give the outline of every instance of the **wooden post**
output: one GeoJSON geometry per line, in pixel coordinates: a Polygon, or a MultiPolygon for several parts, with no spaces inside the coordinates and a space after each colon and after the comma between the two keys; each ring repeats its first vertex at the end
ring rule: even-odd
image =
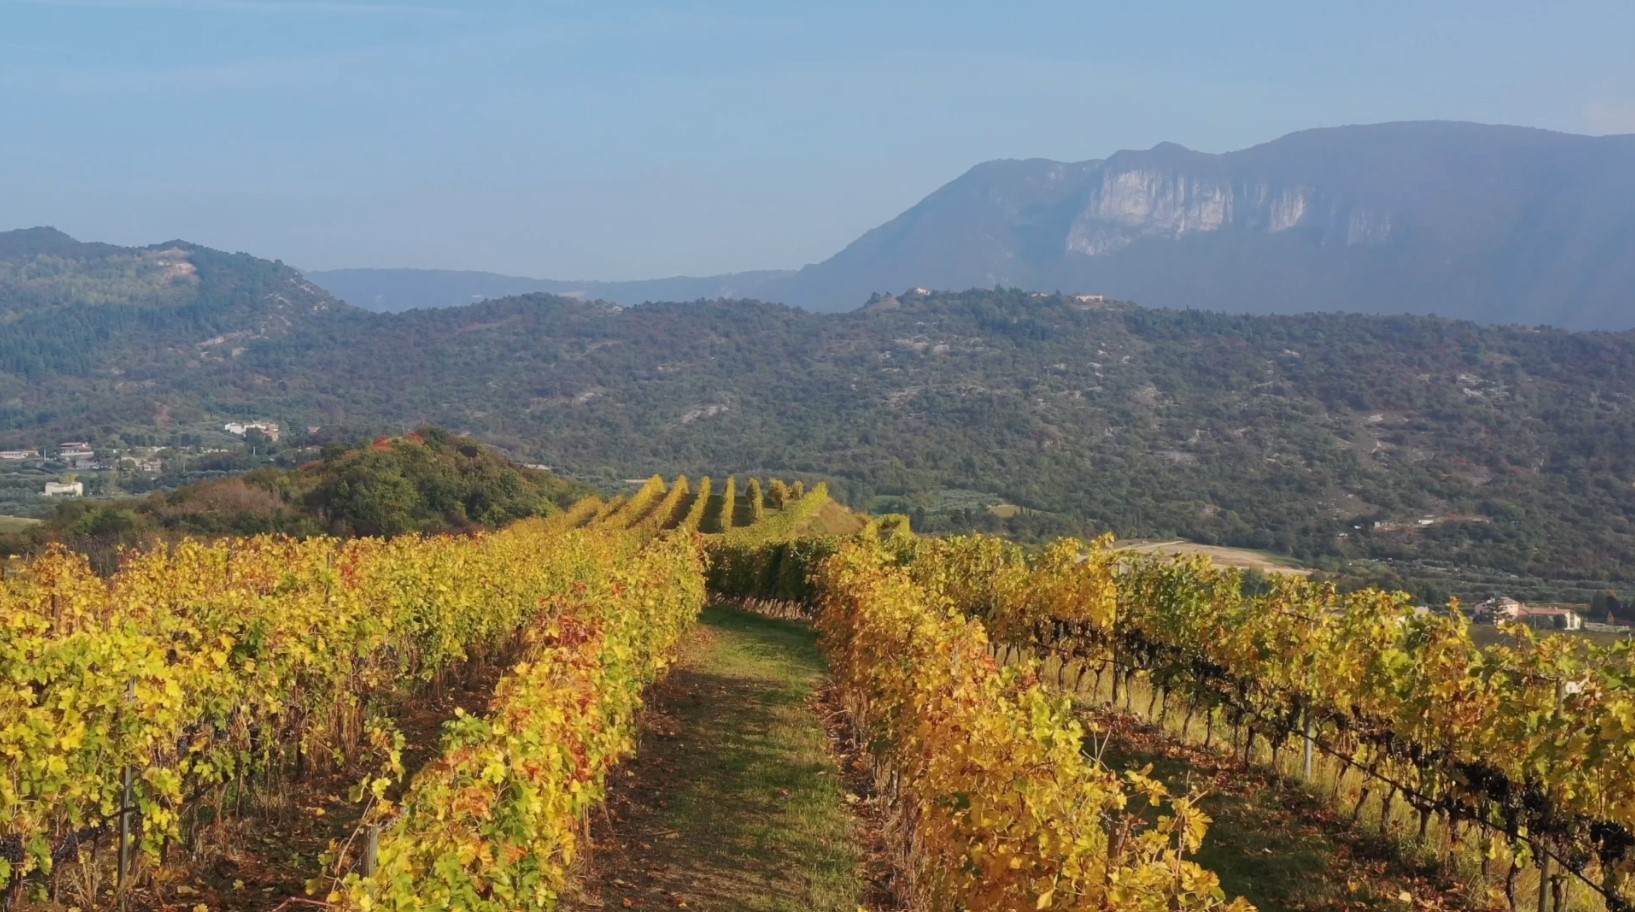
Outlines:
{"type": "Polygon", "coordinates": [[[123,771],[123,784],[118,829],[118,864],[116,880],[118,887],[122,890],[129,869],[131,828],[129,819],[130,813],[129,809],[132,798],[133,775],[128,765],[123,771]]]}
{"type": "MultiPolygon", "coordinates": [[[[126,882],[129,873],[131,858],[131,843],[132,829],[130,820],[133,797],[133,771],[127,764],[122,771],[122,786],[121,801],[118,819],[118,852],[116,876],[116,887],[121,897],[121,905],[123,908],[126,882]]],[[[128,681],[127,694],[127,703],[134,702],[136,694],[136,682],[134,676],[128,681]]]]}
{"type": "Polygon", "coordinates": [[[361,874],[365,877],[372,877],[378,868],[378,863],[380,836],[380,824],[371,824],[367,830],[365,847],[361,863],[361,874]]]}
{"type": "MultiPolygon", "coordinates": [[[[1551,860],[1546,847],[1535,843],[1539,858],[1539,871],[1538,912],[1549,912],[1550,902],[1550,876],[1551,860]]],[[[1558,679],[1555,686],[1554,705],[1555,714],[1559,716],[1564,695],[1564,681],[1558,679]]]]}
{"type": "Polygon", "coordinates": [[[1116,638],[1112,647],[1109,668],[1111,675],[1111,683],[1110,706],[1116,710],[1119,703],[1120,668],[1119,663],[1118,645],[1116,638]]]}
{"type": "Polygon", "coordinates": [[[1114,616],[1111,625],[1112,631],[1110,655],[1110,668],[1112,675],[1111,708],[1116,710],[1119,700],[1119,676],[1120,626],[1121,614],[1115,606],[1114,616]]]}
{"type": "Polygon", "coordinates": [[[1313,726],[1309,707],[1302,710],[1304,744],[1303,745],[1303,778],[1305,783],[1309,785],[1313,778],[1313,726]]]}

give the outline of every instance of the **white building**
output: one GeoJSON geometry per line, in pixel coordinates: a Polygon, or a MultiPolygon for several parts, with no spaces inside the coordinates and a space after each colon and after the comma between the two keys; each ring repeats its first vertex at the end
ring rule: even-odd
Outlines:
{"type": "Polygon", "coordinates": [[[1494,623],[1501,621],[1515,621],[1521,617],[1524,607],[1519,601],[1506,597],[1499,597],[1479,603],[1474,606],[1474,618],[1480,622],[1494,623]]]}
{"type": "Polygon", "coordinates": [[[44,497],[82,497],[84,493],[84,486],[82,482],[76,481],[69,483],[46,482],[44,486],[44,497]]]}
{"type": "Polygon", "coordinates": [[[1583,626],[1583,619],[1577,612],[1570,609],[1542,607],[1540,608],[1527,608],[1522,613],[1522,618],[1535,627],[1551,627],[1555,629],[1571,631],[1581,630],[1583,626]]]}
{"type": "Polygon", "coordinates": [[[277,442],[281,435],[281,426],[275,422],[265,421],[243,422],[230,422],[224,425],[224,431],[239,436],[244,436],[251,430],[259,431],[271,440],[277,442]]]}
{"type": "Polygon", "coordinates": [[[95,467],[96,461],[95,453],[90,444],[83,442],[66,442],[59,445],[57,457],[71,469],[87,469],[95,467]]]}

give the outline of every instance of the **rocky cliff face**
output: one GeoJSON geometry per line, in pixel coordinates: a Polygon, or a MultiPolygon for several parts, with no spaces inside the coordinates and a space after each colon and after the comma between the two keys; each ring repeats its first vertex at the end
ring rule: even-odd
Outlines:
{"type": "Polygon", "coordinates": [[[1323,244],[1383,244],[1391,239],[1393,218],[1389,212],[1350,206],[1338,200],[1325,203],[1318,188],[1306,184],[1280,185],[1270,182],[1237,182],[1154,168],[1107,169],[1101,175],[1084,207],[1067,230],[1063,252],[1070,255],[1098,256],[1116,252],[1140,238],[1176,239],[1191,234],[1213,232],[1229,227],[1271,235],[1300,228],[1315,232],[1323,244]]]}
{"type": "Polygon", "coordinates": [[[1087,162],[1013,161],[982,164],[824,263],[809,267],[767,293],[778,300],[826,310],[854,307],[872,291],[1003,285],[1110,295],[1153,305],[1265,313],[1340,310],[1447,314],[1487,322],[1549,323],[1577,328],[1635,328],[1635,136],[1587,137],[1520,128],[1432,122],[1312,130],[1239,152],[1207,155],[1170,144],[1087,162]]]}

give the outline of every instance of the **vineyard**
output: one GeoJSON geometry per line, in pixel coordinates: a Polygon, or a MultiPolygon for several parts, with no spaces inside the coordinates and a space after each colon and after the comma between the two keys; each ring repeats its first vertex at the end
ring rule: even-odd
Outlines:
{"type": "Polygon", "coordinates": [[[1635,668],[1628,645],[1605,649],[1516,629],[1500,647],[1478,648],[1460,614],[1419,611],[1399,594],[1339,593],[1291,574],[1250,596],[1237,572],[1194,558],[1115,552],[1109,542],[1061,541],[1033,552],[992,537],[918,538],[900,517],[864,519],[799,483],[653,477],[628,496],[586,499],[554,515],[471,536],[194,540],[127,554],[108,577],[61,548],[8,566],[0,590],[0,757],[0,884],[6,908],[192,907],[379,909],[552,909],[575,894],[597,840],[588,835],[621,765],[647,750],[644,702],[690,640],[709,600],[815,627],[837,720],[836,749],[859,777],[884,874],[874,906],[934,910],[1246,910],[1196,858],[1212,837],[1197,794],[1104,762],[1087,705],[1124,708],[1163,732],[1267,766],[1451,869],[1474,869],[1490,890],[1474,906],[1627,910],[1635,867],[1635,668]],[[210,867],[335,780],[352,786],[330,812],[342,819],[325,851],[309,853],[302,894],[225,895],[210,883],[210,867]],[[410,743],[408,719],[493,670],[476,710],[453,709],[410,743]]]}
{"type": "MultiPolygon", "coordinates": [[[[1060,541],[1035,554],[992,537],[929,539],[896,536],[841,548],[795,544],[737,551],[724,575],[742,596],[817,603],[822,625],[860,616],[863,599],[830,581],[838,566],[867,563],[885,583],[890,605],[926,604],[939,622],[972,624],[982,635],[915,664],[922,681],[936,665],[957,669],[975,654],[1008,668],[1018,656],[1021,679],[1062,692],[1087,691],[1134,710],[1140,691],[1147,716],[1187,733],[1202,719],[1209,741],[1217,724],[1231,732],[1231,749],[1249,760],[1259,747],[1276,767],[1285,751],[1305,753],[1302,776],[1312,779],[1315,754],[1332,762],[1332,800],[1349,781],[1356,787],[1352,819],[1374,798],[1381,829],[1390,829],[1399,803],[1413,817],[1412,838],[1425,847],[1440,838],[1442,856],[1474,859],[1510,908],[1571,909],[1575,892],[1614,912],[1629,907],[1635,843],[1635,682],[1628,643],[1602,649],[1564,638],[1538,638],[1522,626],[1506,630],[1512,645],[1480,649],[1458,611],[1445,616],[1417,609],[1402,595],[1366,591],[1346,596],[1295,577],[1279,578],[1266,596],[1246,597],[1238,574],[1196,558],[1133,557],[1112,551],[1106,542],[1060,541]],[[1518,885],[1529,871],[1536,894],[1524,897],[1518,885]]],[[[1007,826],[1031,816],[1001,814],[1007,826]]],[[[915,650],[934,639],[919,630],[915,650]]]]}

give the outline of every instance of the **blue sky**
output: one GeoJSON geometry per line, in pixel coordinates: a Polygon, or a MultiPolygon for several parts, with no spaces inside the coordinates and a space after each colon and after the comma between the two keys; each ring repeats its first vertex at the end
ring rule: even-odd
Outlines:
{"type": "Polygon", "coordinates": [[[1635,5],[1626,0],[1336,3],[1245,0],[1236,3],[857,0],[665,3],[526,0],[355,2],[348,0],[0,0],[0,228],[50,223],[83,238],[135,244],[179,237],[313,267],[402,266],[481,269],[547,277],[616,279],[795,266],[822,259],[981,160],[1004,157],[1095,158],[1168,140],[1212,152],[1244,147],[1305,127],[1434,117],[1512,123],[1583,133],[1635,132],[1635,5]]]}

